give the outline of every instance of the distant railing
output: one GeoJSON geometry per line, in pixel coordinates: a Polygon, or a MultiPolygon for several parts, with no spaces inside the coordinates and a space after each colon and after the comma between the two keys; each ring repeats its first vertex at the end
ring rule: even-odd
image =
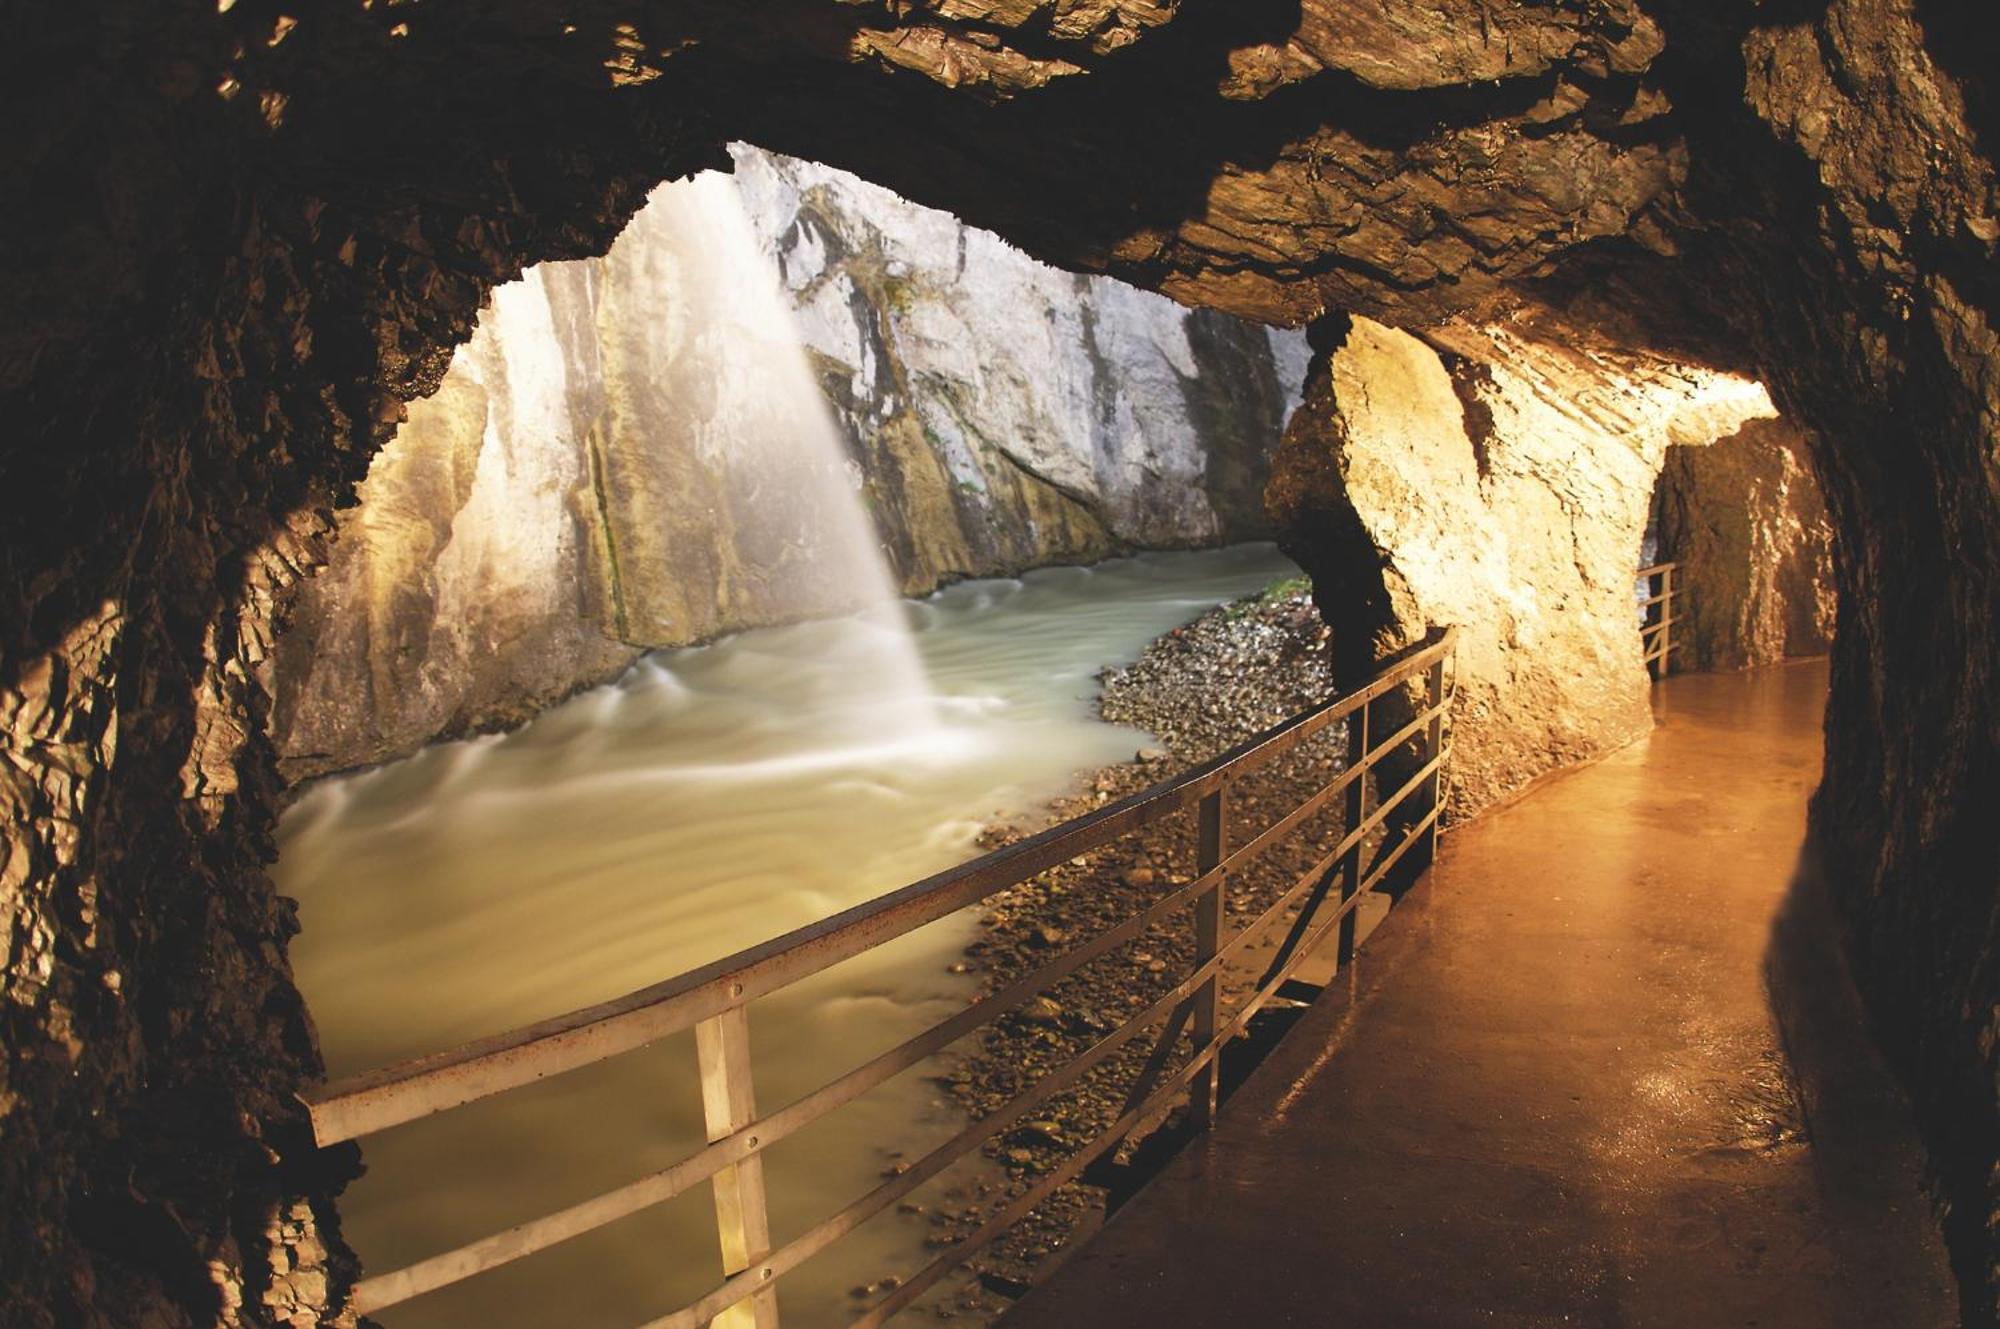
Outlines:
{"type": "Polygon", "coordinates": [[[1645,584],[1647,595],[1640,599],[1642,659],[1652,676],[1658,680],[1672,671],[1671,653],[1678,647],[1672,638],[1672,627],[1678,619],[1675,613],[1676,590],[1673,582],[1679,564],[1669,561],[1640,569],[1637,575],[1645,584]]]}
{"type": "Polygon", "coordinates": [[[1162,784],[766,943],[616,1000],[327,1085],[304,1096],[321,1146],[353,1139],[617,1056],[693,1026],[709,1144],[672,1165],[586,1201],[357,1284],[353,1306],[364,1315],[499,1267],[671,1199],[707,1179],[714,1191],[723,1278],[709,1293],[644,1329],[719,1324],[777,1325],[776,1287],[783,1276],[1023,1118],[1162,1020],[1167,1024],[1117,1120],[854,1321],[872,1327],[898,1312],[1145,1123],[1159,1120],[1191,1085],[1191,1123],[1205,1128],[1218,1105],[1218,1056],[1333,929],[1342,965],[1354,955],[1358,907],[1417,842],[1435,845],[1447,756],[1447,664],[1453,660],[1455,629],[1443,629],[1358,690],[1311,708],[1223,755],[1162,784]],[[1197,873],[1115,926],[777,1111],[759,1115],[754,1101],[747,1004],[1188,808],[1196,809],[1197,873]],[[771,1248],[762,1166],[763,1150],[939,1052],[1189,905],[1195,938],[1194,969],[1137,1014],[1008,1102],[782,1247],[771,1248]],[[1347,721],[1347,763],[1339,774],[1232,852],[1227,845],[1226,804],[1233,783],[1342,719],[1347,721]],[[1257,918],[1225,938],[1227,883],[1253,859],[1330,805],[1344,795],[1343,835],[1257,918]],[[1240,1004],[1222,1009],[1223,969],[1297,905],[1287,942],[1240,1004]],[[1411,771],[1391,795],[1369,798],[1367,774],[1408,744],[1396,772],[1411,771]],[[1378,743],[1370,735],[1375,702],[1393,695],[1388,720],[1413,715],[1378,743]],[[1169,1072],[1166,1055],[1192,1023],[1191,1058],[1169,1072]],[[1391,819],[1421,789],[1430,796],[1391,819]]]}

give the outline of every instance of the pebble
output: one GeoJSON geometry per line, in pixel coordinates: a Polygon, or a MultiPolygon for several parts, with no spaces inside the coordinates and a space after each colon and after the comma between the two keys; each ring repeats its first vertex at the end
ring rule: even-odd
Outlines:
{"type": "Polygon", "coordinates": [[[1047,1120],[1025,1122],[1013,1132],[1013,1138],[1024,1143],[1041,1143],[1057,1145],[1062,1144],[1062,1129],[1060,1123],[1047,1120]]]}
{"type": "Polygon", "coordinates": [[[1053,1023],[1061,1019],[1064,1009],[1053,1000],[1045,996],[1037,996],[1023,1005],[1019,1013],[1022,1019],[1036,1023],[1053,1023]]]}
{"type": "MultiPolygon", "coordinates": [[[[1159,743],[1136,750],[1133,762],[1089,773],[1040,822],[1048,825],[1147,788],[1332,693],[1318,616],[1303,593],[1240,600],[1154,642],[1132,666],[1104,671],[1100,711],[1106,720],[1154,733],[1159,743]]],[[[987,1029],[962,1066],[936,1079],[971,1118],[985,1116],[1080,1053],[1115,1023],[1160,997],[1194,962],[1190,914],[1185,908],[1140,935],[1138,942],[1076,971],[987,1029]]],[[[986,902],[984,939],[964,948],[980,962],[951,972],[982,972],[981,990],[991,993],[1047,962],[1050,948],[1099,936],[1157,897],[1159,884],[1185,885],[1194,878],[1192,817],[1182,816],[1110,850],[1124,860],[1091,868],[1096,854],[1079,855],[986,902]]],[[[947,1248],[1115,1118],[1153,1039],[1141,1035],[1109,1056],[1102,1075],[1089,1073],[984,1150],[992,1170],[933,1204],[927,1247],[947,1248]]],[[[1066,1243],[1085,1215],[1101,1211],[1101,1193],[1080,1182],[1055,1191],[980,1256],[981,1270],[1010,1283],[1031,1284],[1037,1263],[1066,1243]]],[[[1344,737],[1336,726],[1320,752],[1311,742],[1235,787],[1231,807],[1287,810],[1336,771],[1344,737]]],[[[1307,865],[1282,862],[1279,846],[1228,886],[1231,936],[1242,910],[1260,910],[1307,865]]],[[[991,848],[1040,829],[1032,817],[1009,823],[995,814],[991,848]]],[[[1274,814],[1251,819],[1232,817],[1232,839],[1239,844],[1274,814]]],[[[970,1300],[962,1307],[982,1321],[998,1309],[970,1300]]],[[[1239,975],[1225,975],[1225,991],[1234,993],[1239,975]]]]}

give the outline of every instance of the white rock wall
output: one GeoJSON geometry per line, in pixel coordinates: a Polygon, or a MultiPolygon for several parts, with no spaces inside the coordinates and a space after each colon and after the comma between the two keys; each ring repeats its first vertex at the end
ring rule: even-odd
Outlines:
{"type": "Polygon", "coordinates": [[[752,221],[779,260],[806,345],[850,371],[848,410],[877,427],[901,411],[912,411],[956,478],[982,492],[994,452],[1087,505],[1123,541],[1145,545],[1200,544],[1262,528],[1259,512],[1217,511],[1206,484],[1216,440],[1199,416],[1202,391],[1230,393],[1247,429],[1275,438],[1303,383],[1304,334],[1220,320],[1107,278],[1072,275],[1031,260],[1005,241],[832,168],[738,148],[736,177],[752,221]],[[1267,381],[1230,381],[1231,368],[1206,352],[1205,323],[1262,362],[1267,381]]]}
{"type": "Polygon", "coordinates": [[[1119,548],[1203,545],[1265,533],[1261,499],[1268,462],[1304,374],[1304,339],[1039,264],[998,239],[840,172],[742,147],[726,200],[711,182],[663,185],[603,259],[544,265],[498,291],[437,395],[418,403],[343,515],[331,563],[305,590],[265,678],[274,695],[273,730],[294,778],[400,755],[433,738],[515,723],[552,701],[614,674],[641,650],[828,610],[853,578],[813,529],[828,456],[846,455],[846,484],[865,502],[895,587],[918,593],[949,579],[1101,557],[1119,548]],[[807,354],[800,373],[773,376],[770,320],[756,310],[740,247],[747,229],[807,354]],[[771,434],[829,426],[790,385],[826,399],[834,450],[771,434]],[[815,475],[794,485],[777,473],[788,455],[815,475]]]}

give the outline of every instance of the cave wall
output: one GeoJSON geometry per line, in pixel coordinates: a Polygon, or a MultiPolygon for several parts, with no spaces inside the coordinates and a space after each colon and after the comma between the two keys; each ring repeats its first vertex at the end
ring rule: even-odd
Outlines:
{"type": "Polygon", "coordinates": [[[1806,439],[1786,421],[1750,421],[1734,435],[1704,447],[1669,447],[1656,492],[1657,560],[1676,562],[1673,636],[1675,669],[1724,670],[1777,663],[1789,657],[1825,655],[1833,639],[1836,602],[1831,532],[1806,439]]]}
{"type": "MultiPolygon", "coordinates": [[[[323,559],[331,502],[394,430],[403,401],[432,389],[487,290],[532,260],[601,251],[657,178],[715,157],[661,116],[546,87],[534,115],[500,114],[449,130],[410,112],[366,183],[288,180],[271,170],[275,103],[222,78],[242,39],[212,5],[43,14],[11,73],[0,293],[0,888],[0,1321],[44,1329],[337,1323],[355,1272],[333,1207],[355,1153],[315,1150],[296,1089],[322,1070],[285,954],[296,918],[264,873],[281,789],[255,674],[295,583],[323,559]],[[536,130],[544,114],[564,123],[560,136],[536,130]]],[[[317,55],[366,71],[396,52],[390,34],[358,13],[326,18],[317,55]]],[[[522,65],[499,56],[478,68],[496,107],[516,96],[522,65]]],[[[408,70],[404,94],[430,76],[408,70]]]]}
{"type": "Polygon", "coordinates": [[[1284,547],[1313,575],[1316,601],[1348,639],[1336,647],[1336,670],[1350,686],[1364,680],[1381,657],[1417,644],[1434,625],[1459,629],[1456,725],[1445,815],[1459,821],[1519,791],[1539,776],[1621,747],[1650,730],[1649,680],[1643,665],[1632,589],[1656,480],[1669,451],[1700,452],[1747,421],[1776,414],[1762,387],[1747,379],[1651,356],[1578,351],[1564,331],[1523,319],[1485,325],[1445,324],[1415,336],[1358,317],[1330,332],[1334,344],[1314,366],[1305,405],[1289,423],[1269,491],[1284,547]]]}
{"type": "Polygon", "coordinates": [[[1833,524],[1839,598],[1824,778],[1812,809],[1813,846],[1848,923],[1856,975],[1887,1054],[1912,1090],[1934,1163],[1967,1324],[2000,1323],[2000,860],[1992,825],[2000,774],[2000,186],[1993,167],[2000,134],[1991,99],[2000,43],[1990,23],[1967,28],[1978,6],[1836,0],[1806,21],[1753,30],[1742,43],[1746,106],[1781,148],[1762,190],[1791,185],[1806,205],[1778,211],[1784,224],[1717,254],[1749,289],[1771,291],[1756,307],[1780,405],[1821,439],[1814,456],[1833,524]]]}
{"type": "Polygon", "coordinates": [[[430,739],[516,724],[555,700],[616,675],[642,651],[843,608],[853,589],[798,556],[814,515],[775,502],[779,490],[811,492],[819,459],[804,434],[834,420],[854,475],[830,481],[861,495],[899,592],[919,595],[948,580],[1100,558],[1120,549],[1199,546],[1266,534],[1261,499],[1269,458],[1303,377],[1304,338],[1037,263],[996,237],[835,170],[738,145],[733,185],[662,184],[604,257],[542,265],[496,293],[435,394],[416,402],[339,519],[328,565],[305,585],[263,676],[283,772],[291,781],[409,753],[430,739]],[[749,242],[782,293],[787,327],[807,349],[823,400],[772,405],[784,392],[756,347],[761,330],[729,321],[765,292],[733,285],[764,273],[714,275],[717,242],[749,242]],[[762,445],[789,430],[803,437],[791,448],[762,445]]]}
{"type": "Polygon", "coordinates": [[[339,1323],[350,1268],[332,1210],[345,1157],[311,1150],[290,1092],[317,1068],[283,955],[288,913],[261,870],[279,792],[254,667],[331,518],[409,403],[435,389],[489,289],[533,262],[600,254],[657,181],[719,163],[731,137],[842,166],[1006,236],[1040,258],[1292,327],[1345,310],[1409,329],[1552,304],[1584,343],[1648,349],[1762,377],[1783,412],[1810,433],[1833,527],[1840,605],[1825,779],[1814,814],[1871,1014],[1920,1108],[1971,1324],[1995,1320],[2000,1242],[2000,965],[1990,791],[2000,786],[2000,515],[1996,39],[1979,6],[1935,0],[1612,0],[1599,4],[1299,0],[1298,5],[739,3],[323,7],[301,18],[264,1],[112,3],[37,11],[9,52],[10,133],[0,179],[0,690],[4,690],[0,996],[0,1305],[26,1325],[339,1323]]]}

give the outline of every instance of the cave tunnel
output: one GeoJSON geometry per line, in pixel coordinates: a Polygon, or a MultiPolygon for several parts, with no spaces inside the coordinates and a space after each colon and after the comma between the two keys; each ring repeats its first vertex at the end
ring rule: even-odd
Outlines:
{"type": "MultiPolygon", "coordinates": [[[[1166,490],[1204,488],[1215,540],[1267,534],[1310,576],[1336,686],[1350,690],[1455,627],[1451,776],[1434,794],[1453,841],[1537,804],[1555,770],[1625,771],[1655,722],[1630,607],[1635,553],[1652,516],[1659,557],[1690,570],[1678,668],[1696,679],[1827,651],[1827,696],[1800,881],[1771,937],[1772,986],[1817,961],[1790,943],[1822,932],[1921,1138],[1922,1220],[1942,1232],[1958,1323],[1989,1326],[2000,1313],[2000,1054],[1992,797],[1999,787],[2000,189],[1994,175],[1996,43],[1973,5],[1927,0],[1543,3],[973,4],[568,5],[214,3],[79,7],[17,24],[6,155],[0,672],[0,912],[8,931],[0,1092],[0,1323],[42,1326],[354,1324],[360,1266],[342,1233],[340,1196],[370,1154],[318,1142],[307,1104],[328,1071],[290,956],[300,913],[271,877],[290,782],[393,754],[273,697],[273,677],[312,665],[313,579],[343,556],[334,535],[397,429],[464,402],[453,359],[528,268],[605,256],[661,184],[715,171],[752,185],[768,154],[895,191],[1059,269],[1178,301],[1204,366],[1237,365],[1227,401],[1180,397],[1189,429],[1250,412],[1284,434],[1262,471],[1168,475],[1166,490]]],[[[1178,537],[1119,528],[1043,459],[1012,478],[1018,505],[1073,563],[1178,537]]],[[[698,560],[685,585],[610,578],[601,614],[638,642],[647,607],[729,583],[718,553],[621,547],[621,558],[698,560]]],[[[616,449],[582,430],[575,493],[606,497],[592,530],[617,531],[616,449]]],[[[977,572],[915,542],[886,551],[898,591],[977,572]]],[[[1822,1137],[1861,1120],[1778,1068],[1822,1137]]],[[[891,496],[965,511],[971,471],[891,496]]],[[[524,719],[495,712],[477,723],[422,716],[404,741],[524,719]]],[[[1810,1041],[1814,1012],[1780,1009],[1787,1053],[1810,1041]]],[[[1415,891],[1418,927],[1446,926],[1452,901],[1415,891]]],[[[894,307],[902,274],[876,267],[875,307],[894,307]]],[[[1566,1307],[1587,1322],[1618,1323],[1615,1301],[1566,1307]]],[[[1064,1285],[1088,1307],[1091,1263],[1080,1257],[1064,1285]]],[[[1014,1322],[1063,1322],[1033,1295],[1014,1322]]],[[[369,680],[388,698],[409,682],[386,667],[369,680]]],[[[368,574],[403,591],[393,559],[368,574]]]]}

